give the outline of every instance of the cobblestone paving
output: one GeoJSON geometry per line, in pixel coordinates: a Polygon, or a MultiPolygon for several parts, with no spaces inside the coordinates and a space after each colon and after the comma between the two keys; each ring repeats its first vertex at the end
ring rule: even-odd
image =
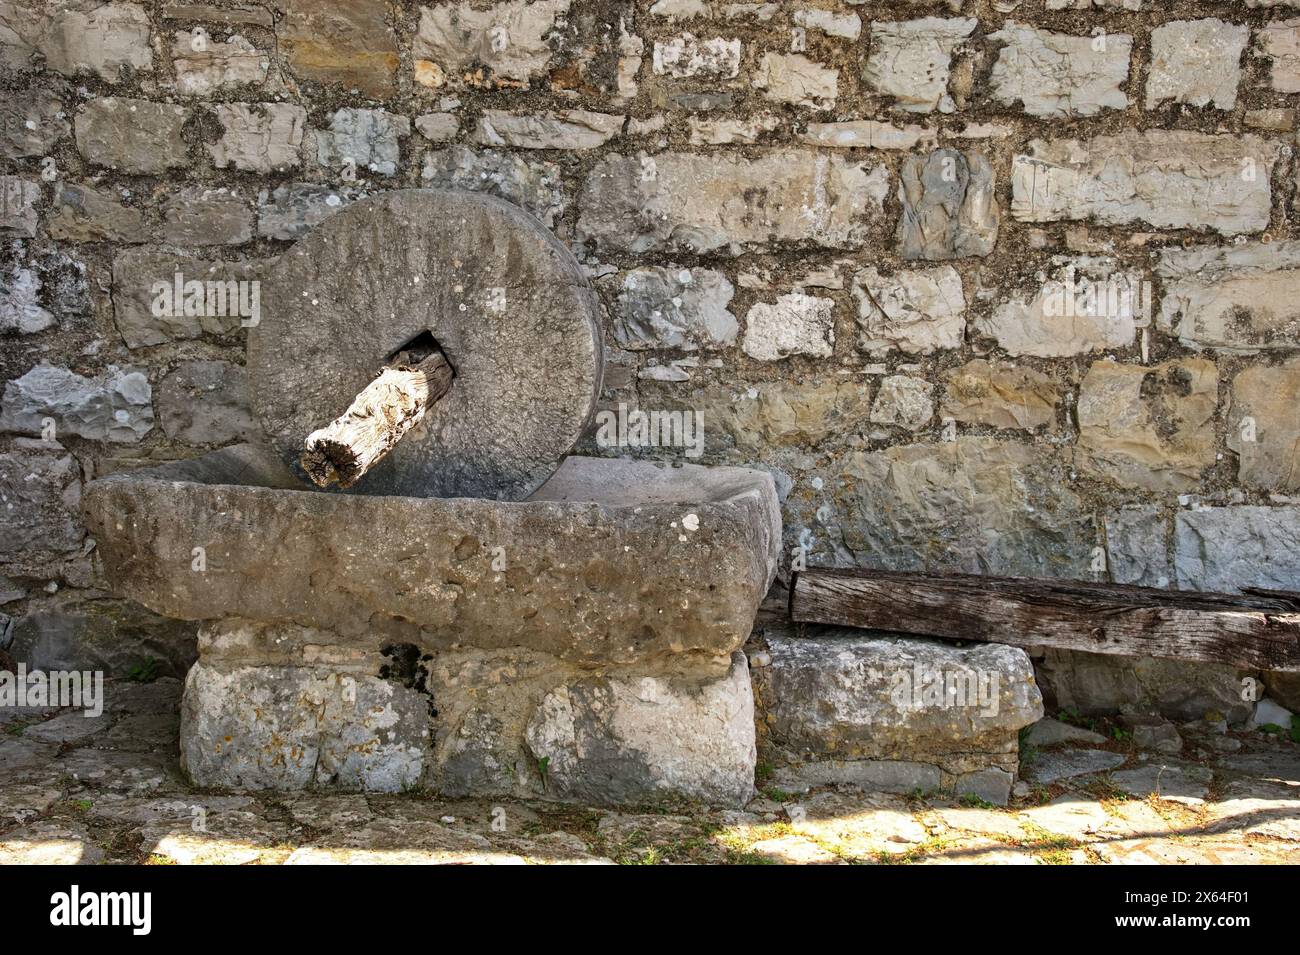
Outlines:
{"type": "MultiPolygon", "coordinates": [[[[680,806],[675,812],[612,811],[538,803],[440,800],[415,794],[385,796],[200,792],[185,784],[176,761],[180,682],[164,678],[150,684],[114,683],[104,695],[113,704],[99,719],[57,709],[0,711],[0,863],[294,864],[329,863],[574,863],[1015,864],[1300,863],[1300,745],[1259,732],[1189,740],[1181,758],[1142,753],[1125,744],[1105,744],[1126,762],[1107,771],[1062,777],[1049,785],[1022,784],[1011,808],[966,803],[942,793],[888,795],[829,789],[795,796],[768,788],[743,811],[680,806]]],[[[1040,778],[1093,763],[1071,746],[1037,753],[1040,778]]]]}

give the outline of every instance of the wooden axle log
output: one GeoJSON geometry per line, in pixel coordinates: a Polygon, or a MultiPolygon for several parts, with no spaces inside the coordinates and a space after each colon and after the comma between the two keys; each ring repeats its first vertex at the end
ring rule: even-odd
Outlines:
{"type": "Polygon", "coordinates": [[[342,488],[349,488],[381,461],[409,431],[420,423],[428,409],[450,389],[454,373],[442,352],[436,350],[424,356],[403,352],[360,392],[343,415],[307,436],[300,462],[302,468],[316,485],[327,488],[336,482],[342,488]]]}
{"type": "Polygon", "coordinates": [[[934,575],[857,570],[809,569],[795,575],[790,594],[790,617],[797,622],[829,624],[1025,647],[1045,647],[1105,654],[1225,664],[1257,670],[1300,670],[1300,593],[1255,590],[1239,595],[1166,590],[1075,581],[960,575],[934,575]]]}

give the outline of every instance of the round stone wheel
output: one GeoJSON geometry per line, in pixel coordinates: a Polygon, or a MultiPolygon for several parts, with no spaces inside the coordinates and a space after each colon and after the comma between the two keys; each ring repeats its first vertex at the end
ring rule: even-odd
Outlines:
{"type": "Polygon", "coordinates": [[[431,406],[422,422],[351,489],[352,493],[520,500],[551,476],[590,422],[601,381],[602,361],[597,300],[571,253],[536,220],[512,204],[481,194],[436,190],[399,190],[356,202],[328,219],[280,256],[261,285],[261,321],[249,331],[248,362],[254,410],[277,451],[306,483],[299,461],[307,435],[338,417],[399,349],[432,336],[455,371],[450,391],[431,406]]]}

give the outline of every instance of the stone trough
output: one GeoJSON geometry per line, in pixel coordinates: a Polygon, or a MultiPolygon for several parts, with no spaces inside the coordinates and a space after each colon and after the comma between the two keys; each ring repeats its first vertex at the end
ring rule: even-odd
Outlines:
{"type": "Polygon", "coordinates": [[[263,320],[250,330],[249,361],[254,407],[269,440],[155,468],[110,476],[88,484],[82,501],[106,573],[120,591],[163,615],[200,622],[200,658],[186,679],[181,736],[183,766],[199,786],[394,791],[425,787],[449,795],[517,795],[617,805],[683,797],[736,806],[752,796],[755,753],[753,698],[743,645],[775,571],[780,538],[779,505],[770,475],[740,468],[678,467],[565,455],[588,424],[600,385],[601,353],[595,300],[568,252],[524,213],[495,199],[413,189],[355,203],[284,253],[263,280],[263,320]],[[306,434],[342,412],[391,355],[422,336],[437,343],[456,373],[450,390],[377,466],[346,493],[318,489],[305,479],[299,461],[306,434]]]}

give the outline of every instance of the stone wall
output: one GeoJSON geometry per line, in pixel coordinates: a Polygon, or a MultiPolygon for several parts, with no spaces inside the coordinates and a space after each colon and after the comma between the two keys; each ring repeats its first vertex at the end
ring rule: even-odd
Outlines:
{"type": "MultiPolygon", "coordinates": [[[[241,277],[347,203],[385,189],[431,185],[488,191],[525,207],[573,248],[604,299],[608,353],[605,408],[696,411],[705,429],[702,461],[770,468],[783,492],[788,554],[810,563],[1090,578],[1185,588],[1300,587],[1300,234],[1294,226],[1296,93],[1300,93],[1300,0],[806,0],[802,2],[519,0],[504,3],[271,0],[260,4],[0,0],[0,373],[6,381],[0,411],[0,631],[16,656],[48,665],[85,649],[117,669],[154,654],[176,671],[189,664],[192,637],[105,593],[76,503],[90,477],[199,453],[252,436],[239,316],[154,313],[151,286],[174,275],[241,277]]],[[[1146,685],[1126,670],[1057,658],[1039,672],[1060,697],[1146,685]]],[[[592,434],[582,451],[680,459],[688,449],[607,447],[592,434]]],[[[1182,668],[1213,697],[1238,675],[1182,668]]]]}

